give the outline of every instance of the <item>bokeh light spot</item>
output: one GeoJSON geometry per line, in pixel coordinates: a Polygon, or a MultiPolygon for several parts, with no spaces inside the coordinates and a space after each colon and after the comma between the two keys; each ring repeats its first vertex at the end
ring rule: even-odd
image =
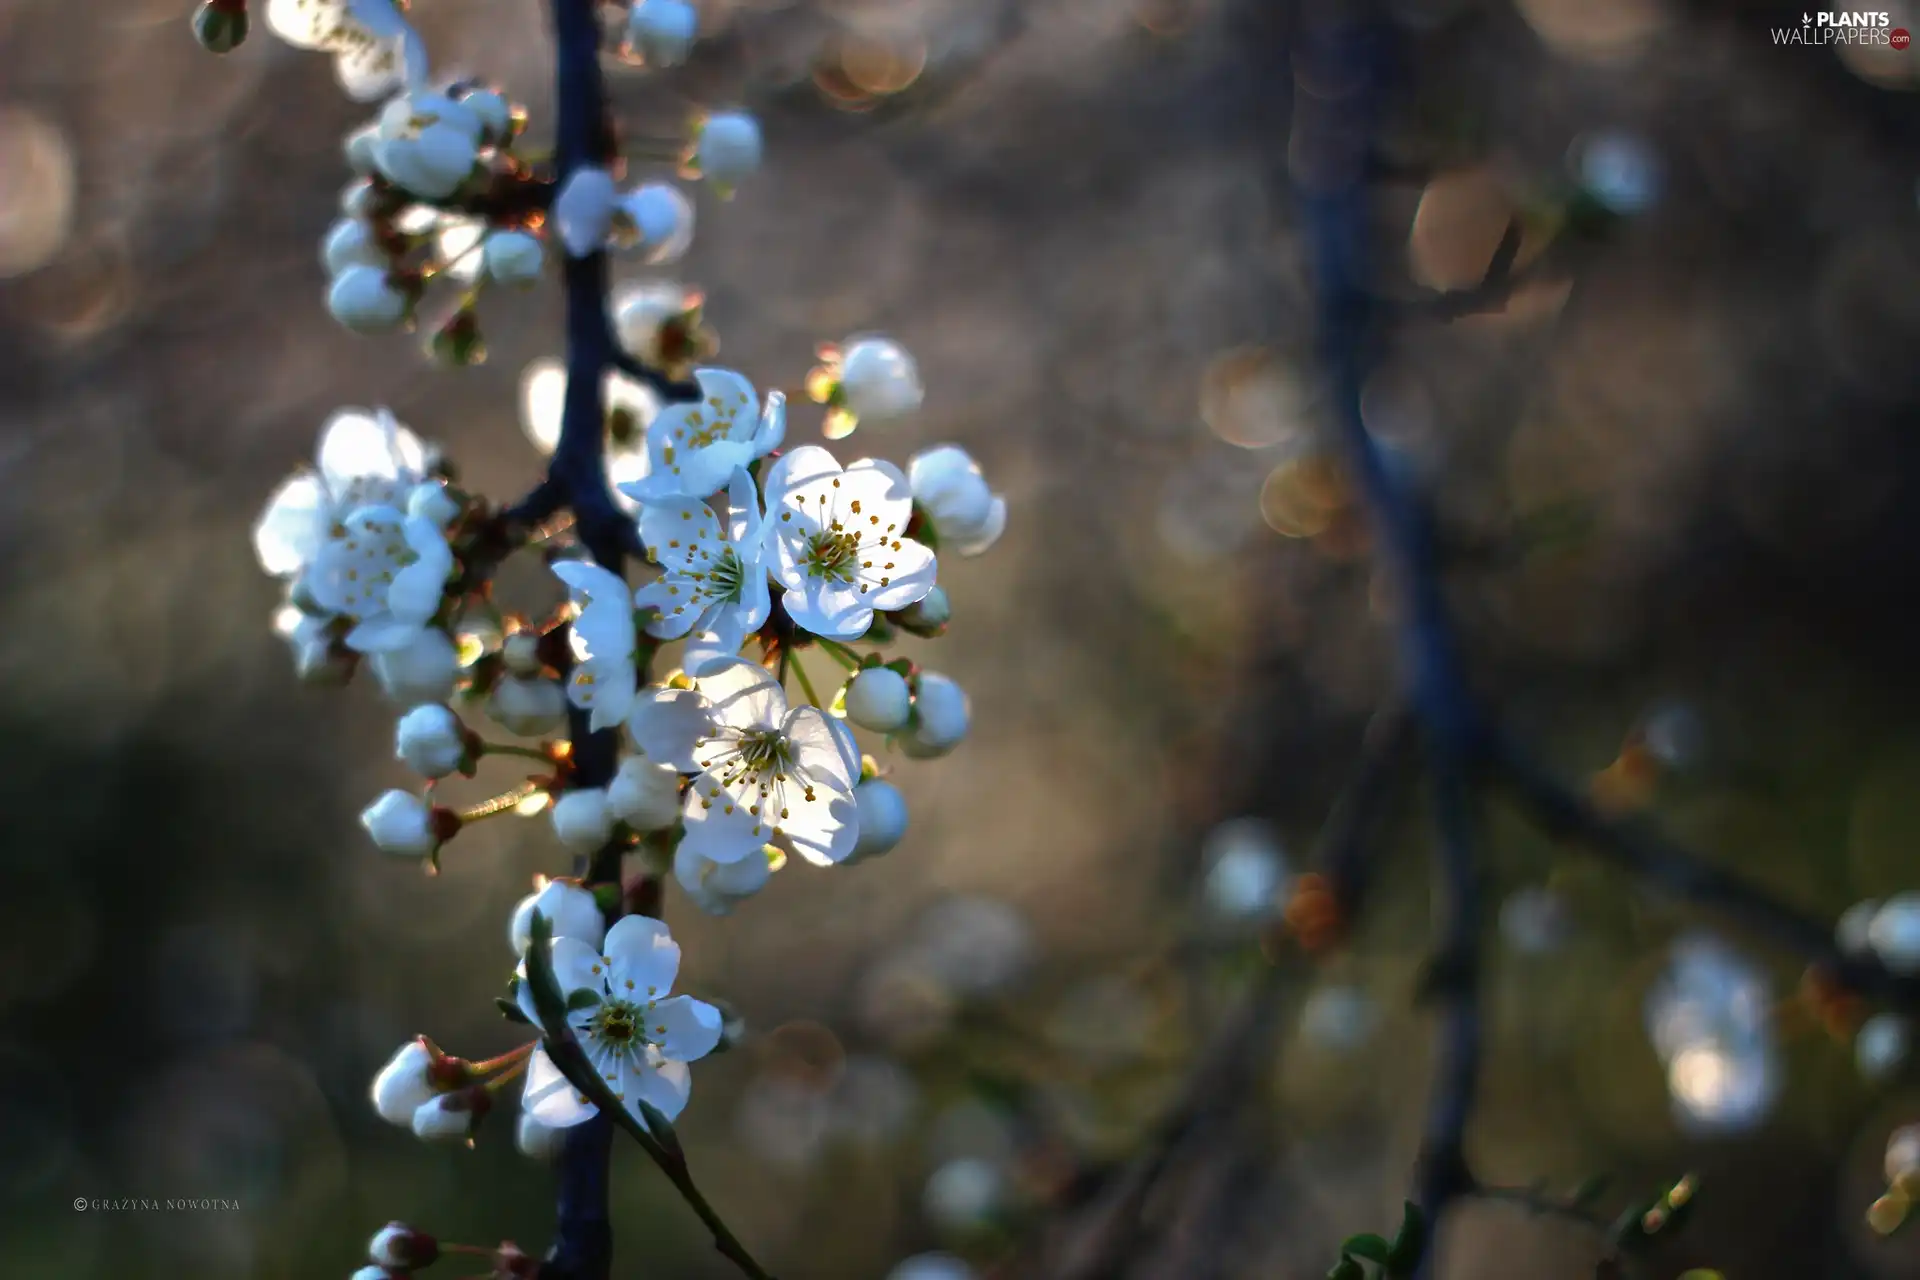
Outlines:
{"type": "Polygon", "coordinates": [[[22,107],[0,108],[0,278],[20,275],[42,266],[57,253],[70,233],[75,193],[75,173],[72,152],[61,129],[38,114],[22,107]]]}

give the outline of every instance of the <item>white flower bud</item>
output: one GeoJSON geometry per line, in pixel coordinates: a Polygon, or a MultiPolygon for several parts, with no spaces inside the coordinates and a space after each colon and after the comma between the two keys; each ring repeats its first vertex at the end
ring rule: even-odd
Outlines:
{"type": "Polygon", "coordinates": [[[702,177],[722,190],[731,189],[758,170],[762,161],[763,147],[759,125],[752,115],[741,111],[718,112],[707,118],[695,144],[693,160],[702,177]]]}
{"type": "Polygon", "coordinates": [[[681,259],[690,246],[694,232],[695,209],[692,203],[680,189],[668,183],[646,183],[618,198],[611,229],[620,248],[637,250],[645,265],[661,265],[681,259]]]}
{"type": "Polygon", "coordinates": [[[500,654],[507,669],[513,676],[526,677],[538,676],[544,667],[540,655],[540,640],[537,634],[527,631],[518,631],[504,638],[500,654]]]}
{"type": "Polygon", "coordinates": [[[544,263],[544,249],[539,239],[523,231],[497,231],[487,235],[482,246],[483,271],[498,284],[521,288],[530,287],[540,279],[544,263]]]}
{"type": "Polygon", "coordinates": [[[908,826],[908,811],[903,795],[891,784],[879,778],[872,778],[858,783],[854,790],[858,816],[858,837],[847,862],[853,862],[884,855],[897,846],[904,837],[908,826]]]}
{"type": "Polygon", "coordinates": [[[1920,975],[1920,892],[1908,891],[1887,899],[1874,914],[1868,932],[1871,948],[1890,971],[1903,976],[1920,975]]]}
{"type": "Polygon", "coordinates": [[[732,863],[717,863],[704,857],[683,843],[675,849],[673,868],[676,880],[696,904],[707,913],[721,916],[729,914],[735,905],[763,889],[770,880],[772,872],[771,864],[763,853],[756,853],[732,863]]]}
{"type": "Polygon", "coordinates": [[[602,846],[611,836],[615,819],[608,806],[606,788],[582,788],[563,793],[554,803],[551,809],[552,823],[556,834],[563,843],[574,849],[589,851],[602,846]]]}
{"type": "Polygon", "coordinates": [[[855,673],[847,685],[843,700],[847,718],[860,727],[883,733],[891,733],[906,725],[911,715],[911,693],[906,679],[895,670],[882,666],[865,668],[855,673]]]}
{"type": "Polygon", "coordinates": [[[442,481],[430,480],[413,487],[408,494],[406,513],[409,517],[424,519],[443,531],[462,514],[463,506],[442,481]]]}
{"type": "Polygon", "coordinates": [[[1004,532],[1007,513],[1004,499],[990,491],[977,463],[964,449],[954,445],[944,445],[915,454],[909,462],[908,475],[914,501],[931,519],[940,538],[941,549],[968,556],[977,555],[988,549],[1004,532]]]}
{"type": "Polygon", "coordinates": [[[637,831],[644,832],[664,829],[673,825],[680,816],[679,774],[673,767],[653,761],[641,755],[628,755],[621,763],[607,790],[607,804],[612,815],[637,831]]]}
{"type": "MultiPolygon", "coordinates": [[[[567,710],[567,699],[564,691],[556,680],[508,675],[495,686],[488,707],[488,714],[511,733],[525,737],[537,737],[558,727],[564,720],[567,710]]],[[[510,650],[515,637],[509,637],[506,647],[510,650]]]]}
{"type": "Polygon", "coordinates": [[[554,223],[566,252],[572,257],[583,257],[604,249],[616,206],[616,189],[612,177],[605,169],[583,166],[572,173],[558,192],[553,205],[554,223]]]}
{"type": "Polygon", "coordinates": [[[439,1094],[417,1108],[412,1117],[411,1126],[416,1136],[429,1142],[464,1141],[472,1137],[491,1105],[491,1096],[485,1087],[476,1085],[456,1092],[439,1094]]]}
{"type": "Polygon", "coordinates": [[[693,6],[681,0],[641,0],[630,9],[626,38],[629,53],[650,68],[660,69],[678,66],[685,61],[697,37],[699,16],[693,6]]]}
{"type": "Polygon", "coordinates": [[[377,170],[395,184],[426,201],[449,197],[465,183],[478,162],[478,148],[483,128],[479,115],[444,95],[418,93],[394,99],[382,112],[372,154],[377,170]]]}
{"type": "Polygon", "coordinates": [[[322,249],[323,266],[330,276],[336,276],[353,266],[367,266],[385,270],[389,260],[369,225],[360,219],[344,218],[335,222],[324,239],[322,249]]]}
{"type": "Polygon", "coordinates": [[[354,265],[334,276],[329,289],[327,303],[330,312],[338,323],[353,332],[370,335],[393,331],[405,321],[410,308],[407,295],[394,285],[387,270],[380,266],[354,265]]]}
{"type": "Polygon", "coordinates": [[[411,709],[397,722],[395,757],[426,778],[436,779],[466,768],[471,764],[464,726],[450,709],[440,704],[424,704],[411,709]]]}
{"type": "Polygon", "coordinates": [[[846,411],[862,422],[885,422],[910,414],[920,406],[924,395],[916,363],[908,352],[894,341],[883,337],[868,337],[853,342],[842,352],[839,382],[841,401],[846,411]]]}
{"type": "Polygon", "coordinates": [[[441,842],[437,833],[434,811],[425,801],[409,792],[394,789],[387,792],[362,812],[361,823],[377,846],[387,852],[405,856],[424,857],[434,852],[441,842]]]}
{"type": "Polygon", "coordinates": [[[967,696],[957,683],[937,673],[923,672],[919,677],[914,702],[914,721],[899,740],[906,754],[914,758],[929,758],[947,754],[964,739],[970,724],[970,705],[967,696]]]}
{"type": "Polygon", "coordinates": [[[405,1271],[427,1267],[439,1258],[439,1248],[433,1237],[396,1221],[376,1233],[369,1245],[369,1258],[375,1265],[399,1271],[405,1271]]]}
{"type": "Polygon", "coordinates": [[[557,1158],[564,1144],[567,1129],[550,1126],[542,1123],[526,1112],[519,1115],[516,1125],[516,1147],[527,1157],[541,1161],[550,1161],[557,1158]]]}
{"type": "Polygon", "coordinates": [[[550,922],[553,936],[574,938],[596,949],[603,944],[606,928],[603,915],[593,893],[576,882],[555,879],[517,903],[509,924],[509,941],[516,955],[524,957],[531,944],[532,919],[536,911],[550,922]]]}
{"type": "Polygon", "coordinates": [[[443,629],[431,627],[422,630],[404,648],[371,654],[371,668],[385,695],[394,702],[408,705],[426,702],[445,702],[451,698],[460,671],[458,651],[452,639],[443,629]]]}
{"type": "Polygon", "coordinates": [[[902,628],[914,634],[931,637],[941,635],[951,618],[951,607],[948,595],[942,587],[936,585],[920,600],[897,612],[895,619],[902,628]]]}
{"type": "Polygon", "coordinates": [[[348,164],[352,171],[363,176],[370,176],[378,172],[376,150],[380,135],[378,125],[368,125],[347,135],[344,142],[343,150],[348,164]]]}
{"type": "Polygon", "coordinates": [[[1860,1027],[1855,1040],[1856,1063],[1863,1077],[1871,1082],[1887,1078],[1905,1059],[1910,1049],[1910,1028],[1906,1020],[1892,1013],[1881,1013],[1870,1018],[1860,1027]]]}
{"type": "Polygon", "coordinates": [[[470,111],[479,119],[485,136],[496,141],[503,141],[510,135],[512,124],[512,106],[503,95],[493,89],[478,89],[459,99],[459,105],[470,111]]]}
{"type": "Polygon", "coordinates": [[[646,282],[620,295],[614,309],[614,325],[617,338],[622,348],[645,363],[656,367],[666,362],[667,356],[661,344],[667,323],[686,315],[698,298],[691,299],[685,286],[669,282],[646,282]]]}
{"type": "Polygon", "coordinates": [[[366,219],[372,212],[379,201],[379,194],[372,182],[364,178],[357,178],[342,189],[338,205],[342,216],[351,219],[366,219]]]}
{"type": "Polygon", "coordinates": [[[434,1060],[432,1052],[422,1040],[415,1039],[402,1046],[374,1078],[369,1093],[376,1113],[384,1120],[397,1125],[410,1125],[415,1110],[438,1093],[430,1073],[434,1060]]]}

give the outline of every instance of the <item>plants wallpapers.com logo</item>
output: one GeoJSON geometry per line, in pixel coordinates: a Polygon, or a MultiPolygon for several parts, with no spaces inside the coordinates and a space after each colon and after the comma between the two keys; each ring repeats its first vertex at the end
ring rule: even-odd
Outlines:
{"type": "Polygon", "coordinates": [[[1911,46],[1911,34],[1906,28],[1893,26],[1893,15],[1887,11],[1821,11],[1804,13],[1801,26],[1773,28],[1772,33],[1774,44],[1837,45],[1845,44],[1886,46],[1898,50],[1905,50],[1911,46]]]}

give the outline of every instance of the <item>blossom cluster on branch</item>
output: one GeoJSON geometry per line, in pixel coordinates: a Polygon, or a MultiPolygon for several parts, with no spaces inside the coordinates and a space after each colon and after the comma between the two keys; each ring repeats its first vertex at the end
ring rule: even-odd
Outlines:
{"type": "MultiPolygon", "coordinates": [[[[543,1036],[486,1062],[464,1061],[422,1036],[400,1048],[371,1086],[376,1112],[428,1140],[469,1140],[509,1084],[521,1082],[518,1145],[538,1157],[560,1151],[564,1132],[614,1105],[704,1218],[711,1214],[685,1179],[670,1126],[689,1100],[691,1063],[723,1046],[731,1025],[721,1006],[672,992],[681,952],[658,916],[658,883],[670,877],[701,910],[724,915],[763,888],[790,856],[832,867],[887,853],[906,835],[908,803],[881,760],[943,757],[968,734],[970,701],[956,682],[894,651],[900,638],[942,635],[952,610],[938,577],[939,555],[980,555],[1001,536],[1007,509],[963,448],[942,444],[898,465],[789,442],[787,397],[717,364],[698,293],[672,280],[646,280],[609,300],[602,261],[611,253],[648,268],[678,260],[692,236],[694,201],[671,179],[622,186],[625,165],[607,122],[590,155],[562,136],[558,171],[527,146],[527,113],[495,86],[437,82],[403,0],[259,0],[268,29],[291,45],[328,54],[349,97],[383,105],[344,145],[354,175],[321,248],[332,317],[362,335],[427,328],[433,356],[456,367],[484,359],[477,305],[490,290],[531,288],[556,269],[568,289],[567,359],[534,363],[524,379],[523,430],[549,458],[544,479],[519,501],[497,502],[460,487],[444,454],[383,408],[342,408],[323,426],[315,458],[275,490],[252,532],[260,565],[286,586],[276,624],[304,681],[342,685],[364,669],[401,713],[393,753],[420,781],[382,794],[360,816],[374,845],[437,870],[444,850],[477,821],[543,812],[584,875],[540,880],[507,923],[519,969],[499,1007],[543,1036]],[[523,782],[475,804],[444,802],[443,783],[475,777],[489,758],[528,762],[523,782]],[[540,556],[552,574],[545,600],[503,600],[500,567],[519,555],[540,556]],[[452,285],[450,310],[423,324],[431,296],[452,285]],[[568,384],[583,371],[604,381],[589,397],[568,384]]],[[[830,440],[914,414],[924,395],[915,360],[886,336],[859,335],[827,348],[803,381],[830,440]]],[[[563,77],[579,15],[626,8],[624,34],[589,50],[660,68],[684,61],[698,32],[697,12],[682,0],[604,6],[557,0],[563,77]]],[[[703,180],[723,198],[760,166],[762,134],[748,113],[705,114],[675,148],[681,178],[703,180]]],[[[225,53],[246,37],[247,0],[205,0],[193,25],[204,46],[225,53]]],[[[374,1241],[372,1271],[401,1275],[436,1247],[397,1224],[374,1241]]],[[[605,117],[593,58],[573,98],[605,117]]]]}

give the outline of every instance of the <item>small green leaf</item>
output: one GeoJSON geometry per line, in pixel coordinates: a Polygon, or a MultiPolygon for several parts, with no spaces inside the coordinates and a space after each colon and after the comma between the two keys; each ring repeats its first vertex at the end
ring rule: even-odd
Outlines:
{"type": "Polygon", "coordinates": [[[1402,1224],[1385,1262],[1391,1276],[1411,1275],[1418,1266],[1425,1252],[1428,1236],[1427,1225],[1424,1213],[1418,1205],[1410,1201],[1404,1203],[1402,1224]]]}
{"type": "Polygon", "coordinates": [[[508,1020],[525,1025],[532,1025],[532,1021],[514,1000],[504,997],[496,997],[495,1002],[497,1010],[508,1020]]]}
{"type": "Polygon", "coordinates": [[[1327,1274],[1327,1280],[1365,1280],[1365,1273],[1360,1264],[1349,1257],[1343,1257],[1327,1274]]]}
{"type": "Polygon", "coordinates": [[[644,1099],[637,1099],[637,1105],[650,1131],[662,1148],[677,1158],[683,1158],[682,1149],[674,1125],[664,1114],[644,1099]]]}
{"type": "Polygon", "coordinates": [[[565,1001],[566,1011],[570,1013],[598,1007],[602,1002],[602,995],[587,988],[581,988],[568,994],[565,1001]]]}
{"type": "Polygon", "coordinates": [[[1341,1245],[1342,1253],[1382,1264],[1387,1262],[1390,1252],[1390,1244],[1381,1236],[1370,1232],[1349,1237],[1341,1245]]]}

